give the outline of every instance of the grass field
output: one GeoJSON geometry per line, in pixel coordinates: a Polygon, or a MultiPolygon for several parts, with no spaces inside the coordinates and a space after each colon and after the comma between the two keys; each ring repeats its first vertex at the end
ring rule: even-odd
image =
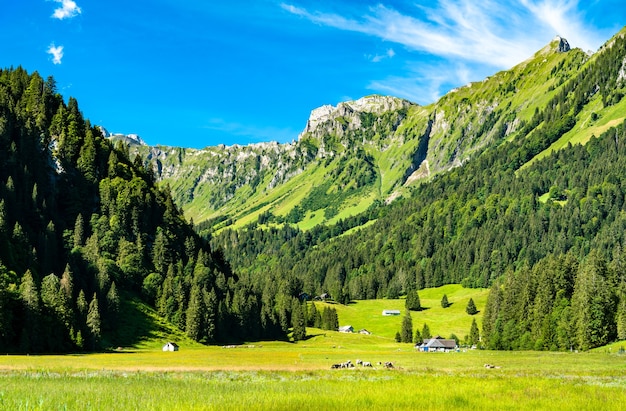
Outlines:
{"type": "MultiPolygon", "coordinates": [[[[403,317],[382,317],[381,309],[404,309],[403,300],[356,301],[348,306],[335,305],[342,324],[349,323],[373,331],[372,335],[350,334],[307,328],[308,338],[300,342],[259,342],[227,347],[199,345],[171,332],[165,325],[132,347],[125,347],[110,353],[63,355],[0,355],[0,410],[288,410],[351,409],[490,410],[546,409],[573,410],[587,409],[618,410],[626,403],[626,355],[618,353],[623,343],[585,353],[525,352],[499,352],[463,349],[453,353],[419,353],[409,344],[396,343],[392,338],[403,317]],[[373,368],[330,369],[332,364],[359,359],[372,362],[373,368]],[[182,349],[177,352],[161,352],[162,338],[178,338],[182,349]],[[378,363],[393,362],[394,369],[387,369],[378,363]],[[487,369],[485,363],[498,367],[487,369]]],[[[413,321],[419,328],[426,321],[434,333],[447,334],[468,329],[472,319],[464,311],[468,299],[473,297],[479,310],[484,310],[487,290],[470,290],[454,285],[420,291],[420,299],[426,310],[412,313],[413,321]],[[453,306],[444,310],[439,304],[444,292],[453,306]]],[[[480,320],[481,312],[474,317],[480,320]]]]}
{"type": "Polygon", "coordinates": [[[300,343],[273,342],[229,348],[213,347],[191,348],[182,347],[180,352],[166,353],[154,350],[103,354],[56,356],[0,356],[0,408],[11,410],[107,409],[112,410],[224,410],[271,410],[358,409],[457,409],[466,410],[489,409],[620,409],[626,400],[626,356],[602,351],[587,353],[498,352],[471,350],[454,353],[417,353],[411,345],[368,341],[359,336],[327,332],[300,343]],[[395,369],[380,367],[331,370],[330,364],[359,358],[371,362],[393,361],[395,369]],[[496,365],[497,369],[485,369],[484,363],[496,365]]]}
{"type": "MultiPolygon", "coordinates": [[[[440,335],[446,338],[455,333],[461,339],[469,333],[473,318],[475,317],[480,328],[482,324],[482,316],[489,291],[485,289],[470,289],[454,284],[440,287],[421,290],[418,293],[423,310],[411,312],[413,329],[421,329],[427,323],[432,335],[440,335]],[[473,316],[468,315],[465,311],[468,302],[472,297],[480,313],[473,316]],[[445,293],[451,305],[445,309],[441,307],[441,299],[445,293]]],[[[339,318],[340,326],[352,325],[356,332],[365,328],[376,336],[393,340],[396,332],[401,330],[402,319],[406,312],[403,299],[391,300],[382,299],[380,300],[359,300],[347,305],[329,304],[336,308],[339,318]],[[388,317],[380,315],[384,309],[399,309],[402,315],[388,317]]],[[[319,310],[325,303],[317,303],[319,310]]]]}

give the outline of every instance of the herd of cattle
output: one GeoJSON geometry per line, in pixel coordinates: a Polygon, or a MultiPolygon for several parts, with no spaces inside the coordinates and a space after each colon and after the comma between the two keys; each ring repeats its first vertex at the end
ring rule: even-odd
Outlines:
{"type": "MultiPolygon", "coordinates": [[[[348,361],[340,363],[332,364],[330,369],[336,369],[355,368],[355,364],[348,360],[348,361]]],[[[356,365],[359,365],[363,367],[368,367],[372,368],[373,367],[372,363],[368,361],[363,361],[357,358],[356,365]]],[[[390,369],[394,368],[393,362],[378,362],[378,365],[384,365],[385,368],[390,369]]]]}

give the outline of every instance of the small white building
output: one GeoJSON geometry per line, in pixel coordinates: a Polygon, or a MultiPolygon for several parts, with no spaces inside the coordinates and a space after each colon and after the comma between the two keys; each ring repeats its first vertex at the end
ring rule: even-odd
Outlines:
{"type": "Polygon", "coordinates": [[[340,332],[347,333],[353,333],[354,331],[353,327],[350,325],[345,325],[347,326],[343,326],[339,327],[338,331],[340,332]]]}
{"type": "Polygon", "coordinates": [[[383,310],[382,313],[383,316],[399,316],[400,314],[400,310],[396,310],[386,309],[387,310],[383,310]]]}
{"type": "Polygon", "coordinates": [[[167,342],[163,347],[162,349],[164,352],[169,351],[173,352],[174,351],[178,351],[179,349],[179,345],[173,342],[167,342]]]}

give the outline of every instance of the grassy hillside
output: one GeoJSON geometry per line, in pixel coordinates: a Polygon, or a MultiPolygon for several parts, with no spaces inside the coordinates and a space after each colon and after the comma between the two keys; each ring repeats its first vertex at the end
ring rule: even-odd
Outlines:
{"type": "MultiPolygon", "coordinates": [[[[482,324],[482,317],[488,294],[488,289],[470,289],[464,288],[460,285],[453,284],[435,288],[420,290],[419,295],[423,311],[411,311],[413,329],[421,329],[427,323],[433,336],[438,334],[446,338],[453,334],[457,335],[461,339],[469,333],[473,318],[475,317],[480,328],[482,324]],[[474,301],[480,313],[473,316],[468,315],[465,311],[468,302],[471,297],[474,301]],[[441,300],[444,294],[447,295],[450,306],[445,309],[441,307],[441,300]]],[[[346,305],[323,303],[316,303],[319,311],[324,305],[331,306],[337,310],[340,326],[352,325],[356,332],[365,328],[377,337],[393,340],[397,331],[401,329],[402,319],[406,312],[404,299],[391,300],[385,299],[377,300],[360,300],[346,305]],[[382,311],[386,309],[396,309],[401,311],[401,316],[382,316],[382,311]]]]}
{"type": "MultiPolygon", "coordinates": [[[[210,147],[200,150],[165,147],[131,147],[156,169],[160,179],[171,187],[176,201],[196,223],[214,231],[227,227],[237,229],[255,222],[281,224],[288,222],[306,230],[321,224],[331,224],[362,212],[376,202],[383,203],[410,194],[412,187],[464,163],[487,147],[513,140],[522,133],[530,132],[524,126],[532,122],[534,115],[548,104],[590,59],[587,54],[577,49],[562,53],[557,51],[557,39],[518,66],[452,91],[433,104],[423,107],[390,97],[370,96],[356,102],[341,103],[329,117],[318,118],[314,111],[303,133],[296,142],[285,144],[268,143],[246,146],[210,147]],[[359,102],[368,99],[387,101],[390,106],[371,112],[359,102]]],[[[587,113],[596,112],[593,129],[581,113],[578,126],[585,126],[586,135],[564,136],[560,143],[583,141],[592,133],[601,131],[620,115],[620,110],[602,112],[596,106],[587,113]]]]}

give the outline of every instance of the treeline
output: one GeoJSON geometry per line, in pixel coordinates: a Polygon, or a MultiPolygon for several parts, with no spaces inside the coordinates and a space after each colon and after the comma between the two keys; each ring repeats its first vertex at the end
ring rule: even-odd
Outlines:
{"type": "MultiPolygon", "coordinates": [[[[615,250],[623,245],[625,218],[623,178],[626,167],[626,130],[623,124],[592,140],[585,146],[570,146],[523,169],[518,167],[548,147],[572,127],[573,121],[589,101],[599,92],[605,104],[617,104],[625,82],[619,83],[617,73],[626,53],[626,39],[617,38],[610,49],[606,49],[580,71],[533,119],[514,140],[485,150],[464,166],[438,176],[414,190],[412,197],[367,212],[365,220],[376,219],[375,223],[344,236],[330,235],[334,231],[343,234],[344,228],[322,227],[306,232],[289,227],[267,229],[253,226],[239,231],[223,231],[212,239],[212,244],[224,250],[234,269],[253,282],[269,278],[292,278],[297,287],[294,296],[303,291],[312,295],[328,292],[340,303],[354,299],[396,297],[411,290],[457,282],[469,287],[488,287],[524,267],[530,270],[545,259],[567,254],[580,263],[593,251],[611,266],[615,250]]],[[[348,227],[364,216],[341,222],[348,227]]],[[[619,294],[611,287],[614,302],[619,294]]]]}
{"type": "Polygon", "coordinates": [[[549,255],[532,267],[524,266],[500,279],[492,286],[483,320],[483,344],[490,349],[583,350],[604,345],[617,339],[626,340],[626,267],[622,248],[618,243],[609,258],[594,250],[581,261],[573,254],[549,255]]]}
{"type": "Polygon", "coordinates": [[[262,338],[284,338],[291,324],[292,300],[277,309],[277,289],[267,295],[239,282],[221,254],[212,251],[208,243],[198,236],[174,203],[169,192],[156,186],[152,173],[144,168],[140,158],[131,160],[123,144],[113,146],[82,114],[75,99],[63,100],[52,77],[45,80],[36,72],[29,75],[23,68],[0,70],[0,342],[5,352],[61,352],[97,349],[131,343],[140,336],[119,328],[120,319],[128,316],[129,301],[141,298],[195,340],[207,342],[262,338]]]}

